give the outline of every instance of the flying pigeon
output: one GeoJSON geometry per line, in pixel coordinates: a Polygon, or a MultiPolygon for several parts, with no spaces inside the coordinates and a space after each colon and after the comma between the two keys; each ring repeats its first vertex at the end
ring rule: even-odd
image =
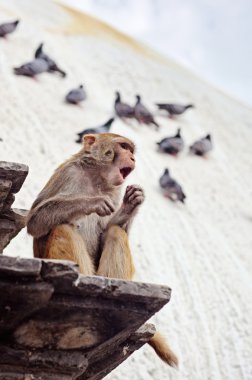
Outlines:
{"type": "Polygon", "coordinates": [[[170,178],[169,170],[166,168],[163,175],[160,177],[159,182],[160,185],[163,190],[164,195],[173,201],[179,201],[183,203],[185,202],[186,195],[184,193],[181,186],[171,177],[170,178]]]}
{"type": "Polygon", "coordinates": [[[123,118],[133,118],[135,117],[135,113],[134,108],[129,105],[125,103],[121,102],[121,97],[119,92],[117,90],[116,95],[116,97],[114,105],[115,112],[118,117],[123,118]]]}
{"type": "Polygon", "coordinates": [[[207,153],[213,149],[212,141],[210,133],[204,137],[196,141],[189,147],[190,153],[201,156],[205,156],[207,153]]]}
{"type": "Polygon", "coordinates": [[[65,98],[66,102],[71,103],[69,104],[74,104],[78,105],[78,104],[86,99],[86,94],[84,90],[83,85],[81,85],[76,89],[74,89],[69,92],[66,96],[65,98]]]}
{"type": "Polygon", "coordinates": [[[37,58],[32,61],[24,64],[17,68],[14,68],[14,73],[17,75],[22,75],[30,77],[34,77],[37,75],[48,71],[48,64],[45,60],[38,58],[37,58]]]}
{"type": "Polygon", "coordinates": [[[171,117],[183,114],[186,110],[190,108],[194,108],[194,105],[190,104],[186,105],[176,104],[158,103],[156,103],[156,104],[160,110],[164,110],[168,112],[170,117],[171,117]]]}
{"type": "Polygon", "coordinates": [[[114,120],[114,118],[110,118],[107,122],[99,126],[94,128],[90,128],[86,129],[79,133],[77,133],[78,137],[78,138],[76,141],[76,143],[81,143],[82,141],[82,137],[87,134],[107,133],[108,133],[114,120]]]}
{"type": "Polygon", "coordinates": [[[6,35],[11,33],[15,31],[16,28],[20,21],[19,20],[15,20],[17,21],[1,24],[0,25],[0,37],[3,37],[3,39],[6,35]]]}
{"type": "Polygon", "coordinates": [[[154,120],[153,116],[149,110],[141,103],[141,97],[138,95],[136,95],[136,99],[137,99],[135,106],[135,117],[138,121],[139,123],[143,123],[148,125],[151,124],[155,125],[157,131],[159,128],[159,127],[158,123],[154,120]]]}
{"type": "Polygon", "coordinates": [[[181,131],[179,127],[177,131],[177,132],[174,136],[165,138],[163,139],[159,142],[157,144],[162,152],[174,155],[178,154],[179,152],[183,150],[184,146],[184,141],[182,137],[181,136],[181,131]]]}
{"type": "Polygon", "coordinates": [[[48,55],[44,53],[43,48],[43,44],[42,42],[36,50],[35,53],[35,58],[40,58],[44,60],[48,63],[48,72],[54,73],[52,72],[59,72],[64,78],[66,75],[66,73],[58,67],[58,66],[55,61],[51,59],[48,55]]]}

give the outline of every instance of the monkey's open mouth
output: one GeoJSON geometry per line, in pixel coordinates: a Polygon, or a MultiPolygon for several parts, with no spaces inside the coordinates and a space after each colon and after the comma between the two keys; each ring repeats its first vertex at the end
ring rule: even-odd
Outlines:
{"type": "Polygon", "coordinates": [[[132,170],[130,167],[127,167],[120,169],[120,172],[124,180],[131,172],[132,170]]]}

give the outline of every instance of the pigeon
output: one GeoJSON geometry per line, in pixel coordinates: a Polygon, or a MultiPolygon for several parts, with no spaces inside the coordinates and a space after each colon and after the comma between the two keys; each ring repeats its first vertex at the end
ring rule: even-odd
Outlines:
{"type": "Polygon", "coordinates": [[[6,38],[5,37],[6,35],[11,33],[15,31],[16,28],[20,21],[19,20],[15,20],[17,21],[1,24],[0,25],[0,37],[6,38]]]}
{"type": "Polygon", "coordinates": [[[115,112],[118,117],[123,118],[134,118],[135,116],[135,112],[134,107],[132,107],[129,105],[125,103],[121,102],[121,97],[119,92],[117,91],[116,93],[116,97],[114,105],[115,112]]]}
{"type": "Polygon", "coordinates": [[[153,116],[149,110],[141,103],[141,97],[138,95],[136,95],[136,99],[137,99],[135,106],[135,117],[138,121],[139,123],[143,123],[148,125],[151,124],[155,125],[157,131],[159,128],[159,127],[158,123],[154,120],[153,116]]]}
{"type": "Polygon", "coordinates": [[[48,72],[54,73],[55,72],[59,72],[64,78],[66,75],[66,73],[58,67],[58,66],[55,61],[51,59],[48,55],[44,53],[43,48],[44,43],[41,43],[35,52],[35,58],[39,58],[45,60],[48,64],[48,72]]]}
{"type": "Polygon", "coordinates": [[[210,133],[204,137],[196,141],[189,147],[190,153],[201,156],[205,156],[207,153],[213,149],[212,141],[210,133]]]}
{"type": "Polygon", "coordinates": [[[180,133],[181,131],[179,127],[175,136],[169,137],[163,139],[159,142],[157,144],[162,152],[174,155],[178,154],[179,152],[183,150],[184,146],[184,141],[180,133]]]}
{"type": "Polygon", "coordinates": [[[0,138],[0,142],[3,142],[3,140],[4,139],[0,138]]]}
{"type": "Polygon", "coordinates": [[[190,104],[186,105],[174,104],[160,103],[156,103],[156,104],[160,110],[164,110],[168,112],[170,117],[171,117],[183,114],[186,110],[190,108],[194,108],[194,105],[190,104]]]}
{"type": "Polygon", "coordinates": [[[173,201],[179,201],[183,203],[185,202],[186,196],[183,191],[181,186],[171,177],[170,178],[169,170],[166,168],[163,175],[160,177],[159,182],[160,185],[163,190],[164,195],[173,201]]]}
{"type": "Polygon", "coordinates": [[[86,99],[86,94],[84,90],[83,85],[81,85],[76,89],[74,89],[69,92],[66,96],[65,98],[66,102],[71,103],[69,104],[74,104],[78,105],[78,104],[86,99]]]}
{"type": "Polygon", "coordinates": [[[35,78],[34,77],[37,75],[48,71],[48,64],[45,60],[38,58],[37,58],[32,61],[24,64],[21,66],[17,68],[14,68],[14,73],[17,75],[22,75],[35,78]]]}
{"type": "Polygon", "coordinates": [[[82,141],[82,137],[87,134],[107,133],[108,133],[110,129],[113,122],[114,122],[114,118],[110,118],[108,121],[100,126],[94,128],[90,128],[86,129],[79,133],[77,133],[78,137],[78,138],[76,141],[76,143],[81,143],[82,141]]]}

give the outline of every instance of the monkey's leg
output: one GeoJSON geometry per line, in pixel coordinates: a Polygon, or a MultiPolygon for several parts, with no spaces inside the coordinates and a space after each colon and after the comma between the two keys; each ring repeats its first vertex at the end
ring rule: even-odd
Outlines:
{"type": "Polygon", "coordinates": [[[46,252],[45,257],[49,259],[71,260],[77,263],[80,269],[80,273],[87,275],[94,275],[94,267],[86,248],[85,244],[81,236],[78,232],[74,227],[67,224],[62,224],[54,228],[50,234],[46,246],[46,252]]]}
{"type": "Polygon", "coordinates": [[[98,269],[96,274],[102,276],[122,279],[131,280],[133,276],[135,271],[133,262],[129,246],[127,233],[120,227],[115,225],[111,225],[105,235],[105,237],[103,249],[99,264],[98,269]]]}

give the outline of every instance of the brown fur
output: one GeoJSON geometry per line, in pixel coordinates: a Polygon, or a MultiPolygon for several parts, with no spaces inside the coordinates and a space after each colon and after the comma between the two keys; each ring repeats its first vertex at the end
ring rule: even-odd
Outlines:
{"type": "Polygon", "coordinates": [[[106,233],[105,241],[98,268],[97,275],[114,278],[124,279],[128,280],[132,280],[135,271],[133,262],[129,246],[127,233],[120,227],[115,225],[111,225],[106,233]]]}
{"type": "Polygon", "coordinates": [[[156,332],[149,342],[150,347],[151,345],[157,354],[164,362],[173,367],[178,367],[178,359],[171,349],[170,348],[162,335],[158,332],[156,332]]]}
{"type": "Polygon", "coordinates": [[[75,262],[79,265],[80,272],[85,275],[94,275],[95,271],[93,263],[89,255],[84,241],[81,236],[76,230],[73,226],[67,224],[63,224],[55,227],[52,231],[47,241],[45,254],[46,258],[51,259],[71,260],[75,262]]]}
{"type": "MultiPolygon", "coordinates": [[[[125,176],[125,169],[133,170],[135,165],[134,152],[134,144],[129,140],[116,134],[102,134],[98,135],[85,135],[83,139],[83,149],[60,166],[51,177],[33,204],[28,216],[27,230],[34,238],[34,256],[43,258],[72,260],[78,264],[82,275],[96,275],[131,280],[134,273],[134,267],[128,240],[128,231],[140,205],[144,199],[143,190],[135,184],[127,187],[121,206],[119,204],[120,188],[125,176]]],[[[157,340],[156,333],[150,343],[162,359],[171,365],[174,361],[174,355],[165,343],[161,343],[160,336],[157,340]]]]}

